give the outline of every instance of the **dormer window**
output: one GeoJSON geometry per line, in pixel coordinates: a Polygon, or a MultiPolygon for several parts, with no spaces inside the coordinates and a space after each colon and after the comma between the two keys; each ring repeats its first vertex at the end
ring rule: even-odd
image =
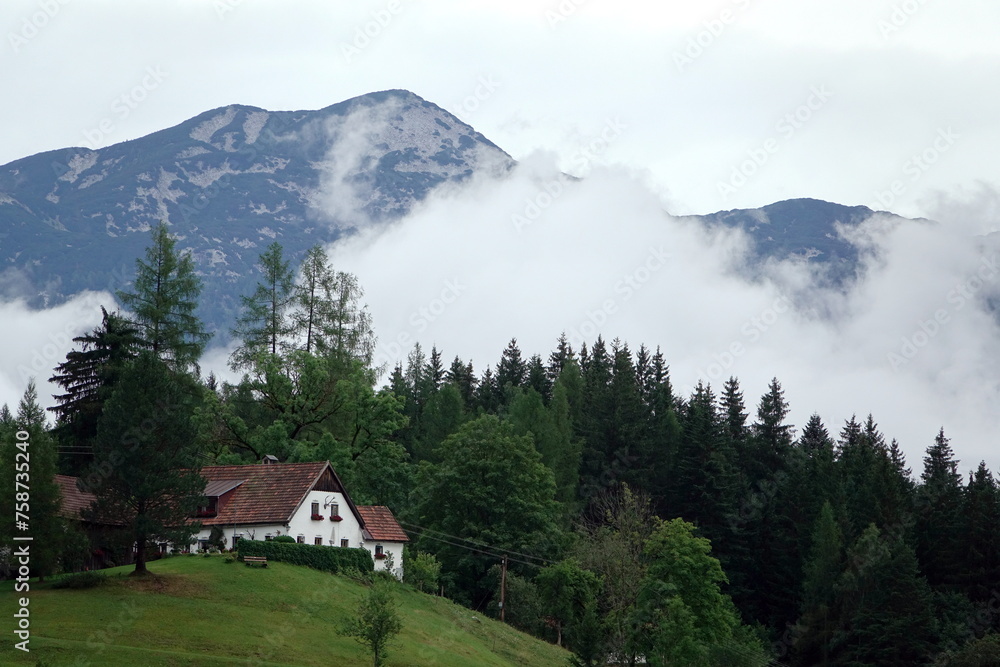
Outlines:
{"type": "Polygon", "coordinates": [[[214,517],[217,515],[218,507],[218,497],[214,496],[203,498],[196,511],[195,516],[199,518],[214,517]]]}

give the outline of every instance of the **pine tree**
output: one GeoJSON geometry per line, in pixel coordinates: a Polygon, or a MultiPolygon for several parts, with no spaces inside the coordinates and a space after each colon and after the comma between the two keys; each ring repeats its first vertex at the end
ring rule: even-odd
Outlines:
{"type": "Polygon", "coordinates": [[[116,295],[131,312],[131,318],[138,329],[145,348],[177,370],[187,370],[197,362],[211,337],[196,314],[202,283],[195,273],[194,262],[190,255],[177,253],[175,240],[170,235],[165,224],[161,223],[152,229],[152,244],[147,248],[145,261],[140,259],[136,261],[137,271],[132,292],[120,291],[116,295]]]}

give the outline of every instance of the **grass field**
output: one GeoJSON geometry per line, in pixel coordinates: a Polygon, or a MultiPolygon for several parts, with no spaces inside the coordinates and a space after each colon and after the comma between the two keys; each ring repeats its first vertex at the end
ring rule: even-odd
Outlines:
{"type": "MultiPolygon", "coordinates": [[[[337,629],[352,613],[368,589],[354,580],[284,563],[272,563],[266,569],[225,562],[223,557],[182,556],[150,562],[151,578],[136,579],[125,576],[132,567],[108,569],[109,583],[89,590],[54,589],[32,580],[30,593],[31,653],[14,649],[16,598],[11,581],[1,582],[3,639],[0,649],[0,665],[91,665],[100,667],[262,665],[343,667],[371,665],[369,654],[356,641],[339,635],[337,629]]],[[[397,590],[403,629],[392,648],[388,663],[392,667],[435,665],[443,667],[497,666],[544,667],[566,664],[569,653],[446,600],[416,592],[401,584],[397,590]]]]}

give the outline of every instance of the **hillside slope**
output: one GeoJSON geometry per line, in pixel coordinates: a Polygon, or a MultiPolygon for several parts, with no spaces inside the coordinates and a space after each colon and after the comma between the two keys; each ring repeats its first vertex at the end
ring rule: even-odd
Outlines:
{"type": "MultiPolygon", "coordinates": [[[[92,590],[56,590],[32,582],[30,609],[32,634],[30,655],[14,649],[8,640],[0,648],[0,665],[92,665],[132,667],[136,665],[209,666],[237,664],[340,667],[371,665],[370,658],[356,641],[338,635],[337,629],[352,613],[368,589],[349,579],[282,563],[273,563],[266,569],[246,567],[239,563],[225,564],[223,557],[182,556],[149,563],[156,579],[139,581],[124,577],[131,567],[107,570],[112,582],[92,590]]],[[[444,599],[422,594],[401,585],[398,590],[403,628],[387,664],[394,667],[418,665],[454,666],[539,667],[566,664],[569,653],[444,599]]],[[[3,583],[2,616],[12,618],[15,601],[10,580],[3,583]]]]}

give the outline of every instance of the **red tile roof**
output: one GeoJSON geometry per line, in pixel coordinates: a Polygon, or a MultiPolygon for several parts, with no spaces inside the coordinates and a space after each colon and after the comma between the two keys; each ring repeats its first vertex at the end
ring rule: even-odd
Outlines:
{"type": "Polygon", "coordinates": [[[363,519],[366,533],[365,538],[376,541],[405,542],[409,541],[408,536],[398,524],[390,510],[384,506],[358,506],[357,508],[363,519]]]}
{"type": "Polygon", "coordinates": [[[96,498],[93,494],[80,491],[77,486],[77,479],[79,478],[57,474],[55,477],[56,481],[60,488],[62,499],[59,514],[64,517],[77,520],[81,518],[81,511],[87,508],[93,503],[96,498]]]}
{"type": "Polygon", "coordinates": [[[262,464],[231,466],[212,466],[202,468],[200,474],[211,487],[217,481],[243,480],[243,484],[236,487],[216,516],[200,520],[203,525],[219,525],[285,523],[289,521],[297,508],[330,463],[318,462],[283,464],[262,464]]]}

